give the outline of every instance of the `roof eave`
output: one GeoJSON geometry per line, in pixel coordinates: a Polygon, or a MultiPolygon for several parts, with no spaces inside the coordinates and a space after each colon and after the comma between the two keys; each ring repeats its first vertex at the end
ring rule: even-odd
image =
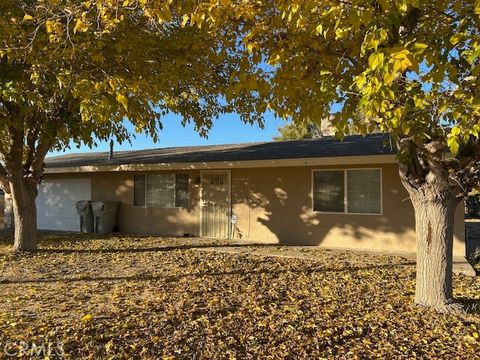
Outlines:
{"type": "Polygon", "coordinates": [[[163,170],[203,170],[214,169],[280,167],[317,166],[359,165],[378,164],[393,164],[397,162],[395,154],[384,154],[382,155],[346,156],[306,158],[263,160],[229,161],[207,162],[175,163],[134,164],[114,165],[96,165],[61,167],[46,167],[45,174],[75,173],[126,171],[133,172],[163,170]]]}

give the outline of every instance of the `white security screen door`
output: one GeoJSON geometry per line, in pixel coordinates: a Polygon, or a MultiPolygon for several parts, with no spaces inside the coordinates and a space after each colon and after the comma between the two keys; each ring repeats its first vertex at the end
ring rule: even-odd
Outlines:
{"type": "Polygon", "coordinates": [[[230,220],[230,172],[207,171],[201,173],[201,194],[202,198],[201,205],[201,236],[212,238],[229,238],[230,220]]]}

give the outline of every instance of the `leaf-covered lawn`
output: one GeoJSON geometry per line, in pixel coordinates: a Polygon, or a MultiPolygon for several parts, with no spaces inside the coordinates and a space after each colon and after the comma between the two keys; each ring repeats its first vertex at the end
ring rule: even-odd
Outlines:
{"type": "MultiPolygon", "coordinates": [[[[304,250],[318,259],[295,259],[199,250],[210,244],[222,251],[222,243],[185,239],[122,237],[88,237],[84,235],[51,235],[42,237],[39,254],[18,256],[10,253],[10,245],[6,239],[0,242],[0,351],[18,355],[47,352],[49,345],[52,352],[50,359],[63,352],[65,357],[95,359],[146,359],[171,358],[187,359],[330,358],[455,358],[471,358],[478,356],[480,348],[479,338],[480,322],[478,315],[441,315],[411,306],[414,293],[414,267],[410,261],[398,257],[365,255],[349,252],[321,250],[304,250]]],[[[480,279],[462,276],[454,278],[456,296],[473,299],[480,297],[480,279]]],[[[268,246],[268,251],[282,253],[286,248],[268,246]]]]}

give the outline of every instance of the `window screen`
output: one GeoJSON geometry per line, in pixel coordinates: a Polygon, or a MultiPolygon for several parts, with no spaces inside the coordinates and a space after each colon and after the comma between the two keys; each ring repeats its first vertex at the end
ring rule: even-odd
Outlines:
{"type": "Polygon", "coordinates": [[[318,171],[314,173],[314,210],[324,212],[345,212],[344,200],[345,196],[345,190],[344,171],[318,171]]]}
{"type": "Polygon", "coordinates": [[[372,170],[369,169],[365,170],[347,170],[347,185],[348,193],[347,197],[348,201],[348,213],[362,213],[377,214],[381,213],[381,199],[380,170],[376,169],[372,170]]]}
{"type": "Polygon", "coordinates": [[[175,193],[175,206],[178,207],[184,208],[188,208],[189,202],[189,178],[187,174],[176,174],[175,193]]]}
{"type": "Polygon", "coordinates": [[[145,188],[145,175],[135,175],[134,178],[134,206],[145,206],[145,193],[146,189],[145,188]]]}
{"type": "Polygon", "coordinates": [[[381,197],[381,169],[360,169],[358,170],[348,170],[316,171],[315,170],[313,180],[314,211],[327,212],[341,212],[357,214],[381,214],[382,210],[381,197]]]}
{"type": "Polygon", "coordinates": [[[152,174],[147,176],[146,189],[146,206],[151,207],[169,208],[175,206],[175,174],[152,174]]]}
{"type": "Polygon", "coordinates": [[[188,208],[189,202],[189,178],[187,174],[150,174],[146,175],[138,175],[134,176],[134,206],[141,206],[163,208],[170,208],[177,207],[188,208]]]}

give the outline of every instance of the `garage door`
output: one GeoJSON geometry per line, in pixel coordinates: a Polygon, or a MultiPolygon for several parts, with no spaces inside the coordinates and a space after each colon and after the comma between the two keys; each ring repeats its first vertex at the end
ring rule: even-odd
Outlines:
{"type": "Polygon", "coordinates": [[[38,228],[41,229],[71,231],[79,231],[80,227],[79,218],[76,211],[76,202],[80,200],[91,200],[91,183],[90,179],[50,179],[42,182],[39,187],[39,191],[37,199],[37,214],[38,228]]]}

